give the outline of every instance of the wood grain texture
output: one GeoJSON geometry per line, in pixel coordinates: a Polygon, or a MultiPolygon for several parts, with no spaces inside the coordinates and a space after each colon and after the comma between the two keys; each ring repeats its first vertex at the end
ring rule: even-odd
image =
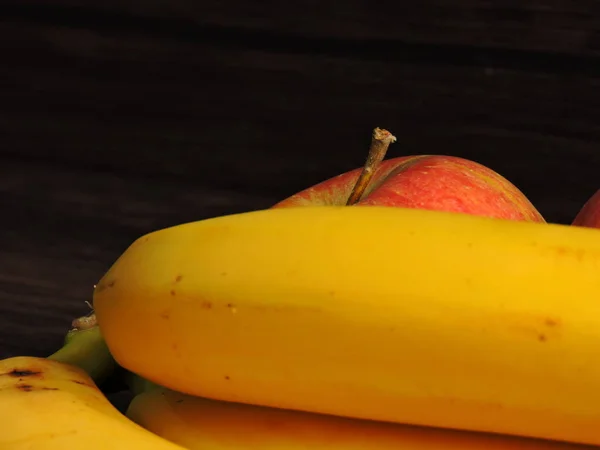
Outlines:
{"type": "Polygon", "coordinates": [[[3,86],[0,122],[0,154],[21,160],[53,161],[77,167],[196,180],[210,187],[270,192],[275,189],[284,196],[320,180],[362,164],[372,126],[388,127],[400,138],[389,154],[446,153],[473,159],[494,168],[522,189],[551,221],[570,221],[577,207],[596,189],[595,168],[600,161],[598,116],[600,112],[600,67],[550,71],[478,64],[467,61],[455,65],[443,60],[412,59],[380,60],[324,53],[293,53],[225,44],[220,41],[190,40],[132,32],[6,22],[0,25],[0,43],[7,55],[0,70],[3,86]]]}
{"type": "Polygon", "coordinates": [[[0,237],[0,358],[22,354],[45,356],[57,349],[73,319],[90,311],[85,302],[90,301],[93,285],[133,240],[145,233],[171,225],[219,215],[267,207],[277,201],[273,197],[210,189],[190,183],[177,183],[172,180],[148,179],[40,165],[4,162],[0,167],[0,209],[5,212],[0,237]]]}
{"type": "Polygon", "coordinates": [[[235,0],[205,0],[201,2],[190,0],[106,0],[101,3],[82,0],[4,0],[6,11],[18,16],[57,18],[92,16],[94,21],[106,20],[142,24],[164,28],[219,32],[225,28],[279,37],[283,35],[305,38],[330,38],[356,42],[371,40],[397,41],[448,46],[453,45],[504,48],[532,51],[569,53],[581,55],[598,54],[600,47],[600,4],[593,0],[424,0],[413,2],[351,0],[340,4],[329,1],[303,0],[290,3],[273,0],[246,2],[235,0]]]}
{"type": "Polygon", "coordinates": [[[593,1],[425,0],[421,2],[371,2],[352,0],[342,5],[324,1],[274,2],[164,0],[84,2],[80,0],[5,0],[0,9],[0,207],[6,213],[0,229],[0,358],[24,353],[43,357],[57,348],[72,318],[87,312],[92,286],[133,239],[151,230],[191,220],[267,207],[292,193],[331,176],[362,165],[373,126],[387,127],[399,138],[387,156],[430,153],[452,154],[479,161],[504,175],[522,189],[550,222],[569,223],[586,199],[599,188],[600,146],[600,3],[593,1]]]}

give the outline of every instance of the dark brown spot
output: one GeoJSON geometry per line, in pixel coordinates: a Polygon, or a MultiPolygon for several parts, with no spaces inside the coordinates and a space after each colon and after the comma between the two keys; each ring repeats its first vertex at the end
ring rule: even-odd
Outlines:
{"type": "Polygon", "coordinates": [[[230,303],[229,302],[226,306],[228,307],[226,308],[234,308],[235,306],[234,304],[230,303]]]}
{"type": "Polygon", "coordinates": [[[175,296],[176,295],[176,291],[175,290],[171,290],[170,293],[171,296],[175,296]]]}
{"type": "Polygon", "coordinates": [[[558,320],[551,318],[546,318],[545,323],[546,326],[551,327],[555,327],[559,325],[559,324],[558,320]]]}
{"type": "Polygon", "coordinates": [[[212,309],[213,306],[211,302],[209,301],[202,301],[201,303],[201,307],[204,309],[212,309]]]}
{"type": "Polygon", "coordinates": [[[150,236],[149,238],[148,236],[144,238],[144,242],[148,242],[150,240],[150,236]]]}
{"type": "Polygon", "coordinates": [[[166,320],[168,320],[170,317],[170,311],[168,310],[166,310],[160,313],[160,317],[166,320]]]}
{"type": "Polygon", "coordinates": [[[178,344],[176,343],[172,343],[171,348],[175,351],[179,350],[178,349],[178,344]]]}
{"type": "Polygon", "coordinates": [[[224,375],[224,379],[229,381],[230,379],[230,377],[226,375],[225,377],[224,375]]]}
{"type": "Polygon", "coordinates": [[[111,288],[114,287],[115,283],[115,280],[113,280],[109,282],[102,282],[98,284],[95,288],[95,292],[99,293],[107,289],[107,288],[111,288]]]}
{"type": "Polygon", "coordinates": [[[540,333],[538,336],[538,340],[541,342],[546,342],[547,340],[547,336],[544,334],[540,333]]]}
{"type": "Polygon", "coordinates": [[[32,385],[21,383],[23,384],[18,384],[16,385],[17,389],[21,390],[25,392],[30,392],[34,389],[32,385]]]}
{"type": "Polygon", "coordinates": [[[59,390],[59,388],[53,387],[43,387],[40,389],[50,391],[54,391],[59,390]]]}
{"type": "Polygon", "coordinates": [[[181,403],[185,400],[182,399],[178,399],[177,401],[176,399],[176,403],[180,404],[181,403]]]}
{"type": "Polygon", "coordinates": [[[181,281],[183,277],[181,276],[183,275],[177,275],[175,278],[175,282],[178,283],[181,281]]]}
{"type": "Polygon", "coordinates": [[[11,371],[4,374],[2,375],[6,375],[11,376],[17,378],[21,378],[35,376],[40,376],[42,372],[38,370],[38,371],[26,369],[12,369],[11,371]]]}

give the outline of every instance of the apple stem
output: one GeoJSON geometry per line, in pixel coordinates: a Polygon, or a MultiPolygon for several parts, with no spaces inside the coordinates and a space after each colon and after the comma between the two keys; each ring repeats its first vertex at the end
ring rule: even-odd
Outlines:
{"type": "Polygon", "coordinates": [[[374,173],[385,156],[390,144],[396,141],[396,137],[387,130],[376,127],[373,131],[372,138],[367,159],[361,173],[358,178],[348,199],[346,205],[349,206],[353,205],[359,201],[367,187],[374,173]]]}

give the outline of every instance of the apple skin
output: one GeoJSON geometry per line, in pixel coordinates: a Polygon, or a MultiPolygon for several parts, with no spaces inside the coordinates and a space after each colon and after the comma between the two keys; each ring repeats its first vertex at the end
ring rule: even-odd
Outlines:
{"type": "MultiPolygon", "coordinates": [[[[545,223],[544,218],[522,192],[505,178],[492,170],[476,162],[458,157],[439,155],[419,155],[393,158],[385,161],[377,168],[370,183],[357,206],[383,206],[402,207],[462,213],[511,220],[545,223]]],[[[345,205],[362,168],[358,168],[317,184],[277,203],[273,208],[315,205],[345,205]]]]}
{"type": "Polygon", "coordinates": [[[572,225],[585,227],[592,228],[600,228],[600,189],[595,194],[590,197],[578,213],[572,223],[572,225]]]}

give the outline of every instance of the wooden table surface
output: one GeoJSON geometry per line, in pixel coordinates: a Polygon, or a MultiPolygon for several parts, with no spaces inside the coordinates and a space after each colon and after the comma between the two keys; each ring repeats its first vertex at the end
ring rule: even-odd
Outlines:
{"type": "Polygon", "coordinates": [[[5,0],[0,7],[0,207],[5,212],[0,229],[0,358],[16,355],[46,356],[59,346],[72,318],[87,312],[93,285],[135,237],[162,227],[218,215],[263,208],[311,184],[363,164],[373,126],[387,127],[399,138],[388,156],[439,152],[474,159],[500,172],[523,190],[549,222],[569,223],[586,199],[600,186],[597,174],[600,163],[600,3],[590,0],[554,1],[424,0],[420,2],[371,2],[352,0],[336,5],[329,1],[265,2],[167,0],[86,2],[75,0],[5,0]]]}

